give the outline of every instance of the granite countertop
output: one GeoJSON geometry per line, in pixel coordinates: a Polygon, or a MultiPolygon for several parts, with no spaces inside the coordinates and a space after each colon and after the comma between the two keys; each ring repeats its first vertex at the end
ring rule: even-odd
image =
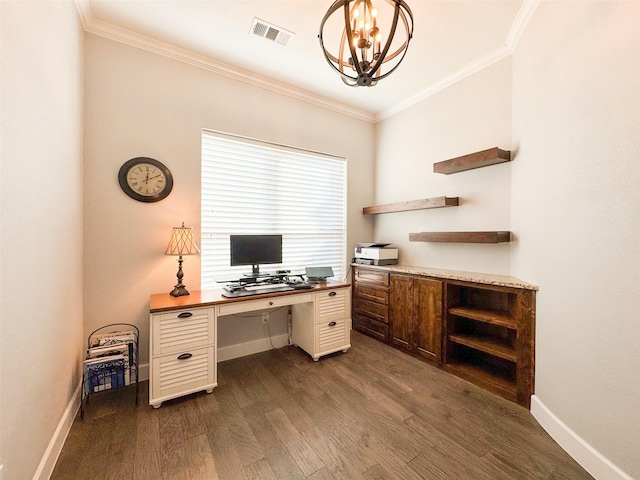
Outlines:
{"type": "Polygon", "coordinates": [[[353,264],[355,266],[396,273],[403,273],[416,275],[420,275],[451,280],[456,280],[483,284],[525,289],[537,291],[539,287],[514,277],[505,275],[471,272],[417,266],[395,265],[380,266],[353,264]]]}

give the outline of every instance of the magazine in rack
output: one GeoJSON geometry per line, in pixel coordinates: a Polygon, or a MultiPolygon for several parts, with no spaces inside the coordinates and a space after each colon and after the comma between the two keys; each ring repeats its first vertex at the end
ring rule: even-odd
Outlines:
{"type": "Polygon", "coordinates": [[[138,361],[139,331],[136,326],[124,323],[115,323],[98,328],[90,334],[87,340],[86,358],[83,362],[83,375],[80,407],[81,419],[84,415],[83,400],[89,403],[89,395],[126,386],[135,383],[135,404],[138,404],[138,361]]]}

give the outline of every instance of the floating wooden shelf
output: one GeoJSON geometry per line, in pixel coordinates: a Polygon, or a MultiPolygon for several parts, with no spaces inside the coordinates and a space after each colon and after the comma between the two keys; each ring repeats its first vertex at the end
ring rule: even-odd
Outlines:
{"type": "Polygon", "coordinates": [[[363,207],[363,215],[371,215],[416,210],[449,207],[459,205],[459,197],[449,197],[442,196],[438,197],[382,205],[363,207]]]}
{"type": "Polygon", "coordinates": [[[436,242],[465,243],[497,243],[510,242],[511,236],[511,232],[507,231],[476,231],[472,232],[431,232],[409,233],[409,241],[436,242]]]}
{"type": "Polygon", "coordinates": [[[433,164],[433,173],[450,174],[487,166],[508,162],[511,160],[511,152],[506,150],[502,150],[497,147],[439,162],[433,164]]]}

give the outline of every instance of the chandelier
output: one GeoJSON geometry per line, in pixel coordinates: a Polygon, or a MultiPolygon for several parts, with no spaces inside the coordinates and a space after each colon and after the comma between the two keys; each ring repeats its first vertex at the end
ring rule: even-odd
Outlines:
{"type": "Polygon", "coordinates": [[[405,55],[413,33],[413,17],[410,9],[404,0],[377,0],[380,4],[393,8],[392,20],[390,8],[386,8],[387,14],[385,19],[380,15],[371,0],[336,0],[331,6],[322,20],[318,37],[326,60],[341,76],[344,83],[350,86],[374,86],[380,80],[388,76],[398,67],[405,55]],[[325,26],[328,33],[337,33],[341,27],[342,33],[337,56],[330,53],[325,46],[325,26]],[[344,11],[344,19],[337,15],[330,19],[341,7],[344,11]],[[402,38],[396,37],[398,30],[403,34],[402,38]],[[399,21],[404,28],[397,29],[399,21]],[[383,64],[388,64],[383,72],[383,64]]]}

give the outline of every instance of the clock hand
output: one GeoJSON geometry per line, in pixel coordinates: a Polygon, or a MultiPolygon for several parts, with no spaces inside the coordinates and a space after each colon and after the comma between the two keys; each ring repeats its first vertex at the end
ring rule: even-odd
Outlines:
{"type": "Polygon", "coordinates": [[[152,180],[156,178],[161,177],[161,174],[159,174],[153,177],[148,178],[147,181],[148,183],[148,180],[152,180]]]}

